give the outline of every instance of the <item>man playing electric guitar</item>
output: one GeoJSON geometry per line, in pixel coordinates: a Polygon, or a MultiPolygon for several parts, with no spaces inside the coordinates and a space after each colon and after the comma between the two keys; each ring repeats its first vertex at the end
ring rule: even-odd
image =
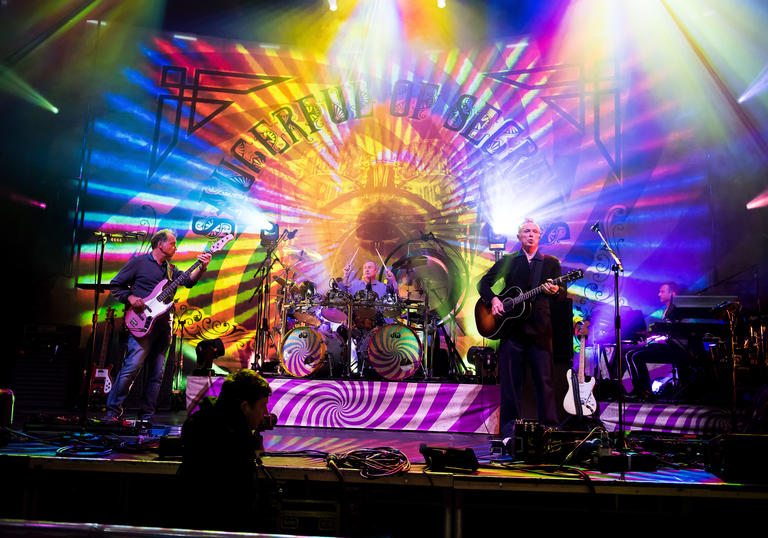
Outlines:
{"type": "Polygon", "coordinates": [[[559,259],[539,253],[540,228],[533,220],[527,219],[519,226],[517,237],[521,244],[521,251],[501,257],[477,283],[481,300],[490,305],[494,316],[504,316],[504,308],[500,298],[493,293],[492,286],[498,280],[504,278],[504,291],[514,285],[526,291],[542,284],[544,293],[535,296],[530,307],[530,315],[507,323],[499,336],[500,340],[498,349],[501,398],[500,434],[504,437],[513,436],[514,420],[521,418],[522,391],[526,365],[530,366],[535,387],[539,421],[546,425],[558,425],[555,396],[553,386],[552,327],[550,316],[550,299],[561,291],[560,287],[549,281],[562,275],[559,259]]]}
{"type": "MultiPolygon", "coordinates": [[[[139,338],[132,334],[128,335],[127,354],[107,401],[107,413],[110,418],[120,419],[123,412],[123,404],[138,373],[144,364],[146,369],[146,381],[144,385],[138,418],[145,421],[151,421],[154,413],[165,364],[165,360],[171,337],[171,312],[169,311],[155,318],[151,331],[139,338]]],[[[145,308],[144,299],[148,297],[162,280],[166,279],[172,280],[183,273],[169,262],[176,252],[176,238],[170,230],[165,229],[155,233],[151,239],[151,251],[146,254],[139,254],[130,259],[110,283],[110,292],[118,299],[136,312],[142,312],[145,308]]],[[[187,287],[191,287],[198,281],[211,259],[211,254],[206,252],[198,255],[199,267],[192,271],[184,284],[187,287]]]]}

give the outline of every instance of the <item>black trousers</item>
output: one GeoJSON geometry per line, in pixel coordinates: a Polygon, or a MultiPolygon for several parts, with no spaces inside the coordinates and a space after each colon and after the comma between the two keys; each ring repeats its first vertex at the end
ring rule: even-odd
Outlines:
{"type": "Polygon", "coordinates": [[[553,379],[554,364],[551,351],[538,346],[534,340],[523,337],[519,339],[502,339],[498,347],[499,371],[501,390],[500,431],[503,437],[512,436],[514,420],[522,418],[522,392],[527,367],[530,367],[535,388],[539,423],[547,425],[558,425],[553,379]]]}

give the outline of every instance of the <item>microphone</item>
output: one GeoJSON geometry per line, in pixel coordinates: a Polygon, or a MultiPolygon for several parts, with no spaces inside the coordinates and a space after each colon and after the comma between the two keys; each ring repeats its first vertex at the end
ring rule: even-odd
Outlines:
{"type": "Polygon", "coordinates": [[[109,239],[115,239],[119,240],[124,239],[136,239],[144,236],[146,233],[142,231],[118,232],[115,233],[111,232],[105,232],[97,231],[93,233],[97,237],[105,237],[109,239]]]}
{"type": "Polygon", "coordinates": [[[142,231],[133,231],[131,232],[125,232],[124,231],[123,236],[127,238],[134,238],[136,239],[144,237],[146,233],[142,231]]]}
{"type": "Polygon", "coordinates": [[[599,221],[593,224],[590,229],[593,232],[595,232],[599,230],[600,229],[599,222],[599,221]]]}
{"type": "Polygon", "coordinates": [[[288,231],[286,236],[287,236],[288,239],[293,239],[295,236],[298,230],[299,229],[295,229],[291,231],[288,231]]]}

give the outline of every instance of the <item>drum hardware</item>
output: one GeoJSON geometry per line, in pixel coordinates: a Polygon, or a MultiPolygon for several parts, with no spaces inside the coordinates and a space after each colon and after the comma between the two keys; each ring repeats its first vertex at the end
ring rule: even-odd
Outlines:
{"type": "Polygon", "coordinates": [[[278,275],[275,275],[271,278],[283,288],[285,293],[295,294],[299,292],[299,288],[296,286],[294,281],[290,280],[286,280],[285,278],[278,275]]]}

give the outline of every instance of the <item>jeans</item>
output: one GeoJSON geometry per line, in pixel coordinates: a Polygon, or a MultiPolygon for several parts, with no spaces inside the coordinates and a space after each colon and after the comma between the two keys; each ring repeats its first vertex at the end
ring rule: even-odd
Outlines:
{"type": "Polygon", "coordinates": [[[164,372],[166,355],[170,344],[171,334],[170,323],[158,320],[150,333],[142,338],[137,338],[129,334],[127,345],[127,354],[123,364],[110,392],[107,402],[107,410],[109,417],[121,417],[123,413],[123,405],[137,376],[144,364],[145,378],[138,417],[141,420],[151,420],[154,414],[158,395],[164,372]]]}

